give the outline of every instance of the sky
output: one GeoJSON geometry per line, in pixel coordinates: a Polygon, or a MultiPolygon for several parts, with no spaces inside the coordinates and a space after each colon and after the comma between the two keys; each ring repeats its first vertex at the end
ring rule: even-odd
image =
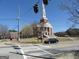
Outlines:
{"type": "MultiPolygon", "coordinates": [[[[27,25],[31,24],[35,22],[39,22],[42,16],[40,15],[42,15],[41,0],[39,0],[39,11],[36,15],[33,10],[33,5],[34,5],[36,0],[0,0],[0,24],[2,24],[8,26],[9,29],[13,29],[17,30],[18,28],[17,29],[18,25],[17,18],[18,17],[18,13],[19,11],[18,11],[20,7],[20,19],[19,18],[20,24],[20,29],[21,29],[26,25],[27,25]]],[[[59,4],[60,1],[58,0],[52,0],[50,1],[49,2],[49,3],[46,7],[46,12],[48,20],[51,24],[53,27],[54,32],[59,32],[67,30],[71,25],[72,23],[67,20],[69,18],[69,14],[65,11],[61,10],[59,4]]]]}

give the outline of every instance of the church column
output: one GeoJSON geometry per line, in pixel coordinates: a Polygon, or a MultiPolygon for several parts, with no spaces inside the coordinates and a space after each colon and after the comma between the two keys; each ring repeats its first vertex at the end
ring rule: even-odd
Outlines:
{"type": "Polygon", "coordinates": [[[51,32],[51,36],[52,34],[52,27],[51,30],[50,29],[51,32]]]}

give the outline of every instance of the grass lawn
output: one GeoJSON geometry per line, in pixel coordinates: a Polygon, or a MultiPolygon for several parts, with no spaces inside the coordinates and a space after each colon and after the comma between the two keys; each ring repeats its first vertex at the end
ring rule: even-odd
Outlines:
{"type": "Polygon", "coordinates": [[[24,38],[26,39],[21,39],[20,43],[29,44],[29,43],[32,44],[41,44],[41,40],[38,41],[37,38],[24,38]]]}
{"type": "Polygon", "coordinates": [[[41,40],[39,40],[39,43],[37,39],[38,38],[23,38],[25,39],[20,39],[20,41],[18,41],[15,39],[12,40],[12,41],[9,39],[1,39],[0,41],[0,45],[5,44],[41,44],[41,40]]]}
{"type": "MultiPolygon", "coordinates": [[[[0,41],[0,45],[3,44],[15,44],[13,43],[18,44],[42,44],[40,39],[38,42],[37,38],[23,38],[25,39],[21,39],[19,43],[16,39],[14,39],[11,41],[8,39],[1,39],[0,41]]],[[[67,41],[79,40],[79,37],[58,37],[56,38],[60,41],[58,42],[66,42],[64,41],[68,42],[67,41]]]]}

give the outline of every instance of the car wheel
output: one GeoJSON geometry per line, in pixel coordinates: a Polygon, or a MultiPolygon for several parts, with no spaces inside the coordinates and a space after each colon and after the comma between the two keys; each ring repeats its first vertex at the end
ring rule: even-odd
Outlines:
{"type": "Polygon", "coordinates": [[[49,44],[49,41],[44,41],[44,44],[49,44]]]}

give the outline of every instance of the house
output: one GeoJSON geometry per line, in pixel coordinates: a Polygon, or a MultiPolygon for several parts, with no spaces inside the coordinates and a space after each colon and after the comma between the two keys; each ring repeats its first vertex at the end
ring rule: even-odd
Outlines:
{"type": "Polygon", "coordinates": [[[17,39],[18,37],[18,32],[10,32],[10,38],[17,39]]]}

